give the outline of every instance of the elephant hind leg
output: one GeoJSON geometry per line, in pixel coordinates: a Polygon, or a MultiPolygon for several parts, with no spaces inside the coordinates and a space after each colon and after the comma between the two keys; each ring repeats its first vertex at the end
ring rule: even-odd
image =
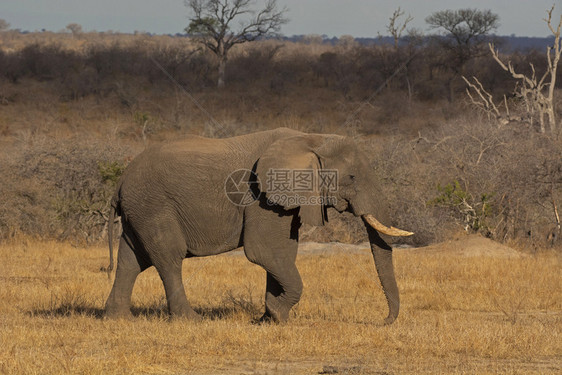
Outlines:
{"type": "Polygon", "coordinates": [[[187,299],[182,279],[182,263],[186,256],[187,248],[180,229],[176,222],[168,220],[157,220],[151,227],[155,232],[144,232],[144,237],[142,240],[161,279],[164,285],[169,312],[172,317],[186,317],[197,320],[201,318],[192,308],[187,299]]]}
{"type": "Polygon", "coordinates": [[[130,303],[133,287],[137,277],[142,271],[150,266],[149,262],[145,259],[143,259],[136,253],[123,235],[120,240],[118,253],[117,268],[114,283],[110,294],[106,302],[105,309],[105,315],[110,318],[119,317],[131,317],[130,303]]]}
{"type": "Polygon", "coordinates": [[[187,300],[185,290],[183,285],[181,273],[182,269],[180,260],[178,263],[170,263],[160,264],[156,266],[158,272],[163,282],[167,300],[169,312],[172,317],[186,317],[190,319],[198,320],[202,318],[198,315],[192,308],[187,300]]]}

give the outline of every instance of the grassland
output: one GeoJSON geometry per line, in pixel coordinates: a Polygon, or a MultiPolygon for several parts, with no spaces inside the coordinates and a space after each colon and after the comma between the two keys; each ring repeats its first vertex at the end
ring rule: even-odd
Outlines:
{"type": "MultiPolygon", "coordinates": [[[[84,34],[77,38],[62,34],[7,32],[0,37],[0,202],[0,374],[279,374],[342,373],[545,374],[562,372],[562,289],[560,241],[554,241],[556,209],[562,200],[561,136],[538,134],[536,127],[520,121],[501,128],[464,103],[466,85],[460,79],[451,82],[451,71],[431,69],[444,57],[429,48],[420,51],[404,73],[385,83],[406,50],[394,52],[391,48],[263,41],[234,51],[229,61],[227,88],[216,91],[215,60],[183,38],[144,35],[84,34]],[[283,126],[309,132],[337,133],[361,136],[376,168],[380,168],[397,225],[416,232],[415,244],[430,244],[446,238],[450,241],[422,249],[396,250],[395,263],[402,304],[399,319],[391,326],[381,325],[388,309],[368,250],[347,245],[316,245],[314,252],[304,246],[297,261],[305,284],[304,296],[285,325],[254,324],[263,311],[264,270],[248,262],[240,252],[184,261],[184,281],[189,299],[204,318],[201,322],[168,319],[163,288],[154,268],[140,275],[133,294],[133,320],[103,320],[103,307],[114,279],[100,269],[108,264],[107,248],[98,242],[104,237],[111,178],[149,143],[195,134],[219,138],[283,126]],[[219,127],[160,71],[148,57],[156,59],[220,123],[219,127]],[[459,228],[480,232],[504,242],[518,241],[521,252],[478,236],[451,237],[459,228]],[[478,221],[468,219],[464,204],[475,206],[478,221]],[[458,180],[456,192],[438,187],[454,186],[458,180]],[[454,101],[447,97],[453,83],[454,101]],[[373,98],[378,87],[387,87],[373,98]]],[[[499,98],[513,90],[514,82],[486,55],[467,66],[466,76],[476,75],[499,98]]],[[[305,232],[302,236],[319,241],[358,242],[363,234],[347,219],[305,232]]],[[[544,51],[509,56],[516,66],[544,66],[544,51]]],[[[557,87],[557,115],[562,117],[560,91],[557,87]]]]}
{"type": "Polygon", "coordinates": [[[149,269],[138,278],[133,295],[134,318],[130,320],[106,320],[102,318],[103,305],[112,285],[112,279],[99,269],[108,263],[106,247],[77,247],[64,243],[18,239],[0,246],[0,277],[2,284],[0,291],[0,373],[42,374],[61,373],[101,374],[116,373],[154,374],[223,373],[263,374],[350,373],[398,374],[403,373],[529,373],[534,374],[559,373],[562,369],[562,286],[560,254],[555,252],[523,254],[485,239],[465,236],[430,248],[395,251],[395,261],[402,302],[401,317],[391,326],[381,325],[387,309],[368,249],[302,251],[297,260],[305,286],[303,298],[293,311],[290,322],[284,325],[253,324],[263,308],[264,270],[248,262],[240,252],[205,258],[185,260],[184,279],[189,300],[204,317],[202,322],[168,319],[162,285],[154,269],[149,269]]]}

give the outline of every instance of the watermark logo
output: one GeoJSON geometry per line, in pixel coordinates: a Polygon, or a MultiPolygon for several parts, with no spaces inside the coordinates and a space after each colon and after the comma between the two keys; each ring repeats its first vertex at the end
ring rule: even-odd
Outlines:
{"type": "Polygon", "coordinates": [[[286,207],[305,206],[313,205],[328,206],[335,206],[337,203],[337,198],[333,196],[322,196],[314,195],[308,196],[301,194],[289,194],[285,193],[283,194],[275,193],[273,194],[269,194],[267,201],[268,205],[281,205],[286,207]]]}
{"type": "Polygon", "coordinates": [[[279,204],[288,207],[311,205],[336,205],[336,197],[327,195],[338,190],[338,174],[336,170],[296,169],[269,169],[266,175],[266,186],[269,204],[279,204]]]}
{"type": "Polygon", "coordinates": [[[225,191],[228,198],[232,203],[238,206],[248,206],[254,203],[258,199],[260,188],[260,181],[257,175],[253,171],[246,169],[238,169],[231,173],[225,180],[225,191]]]}
{"type": "Polygon", "coordinates": [[[268,192],[277,193],[294,193],[305,192],[309,193],[334,192],[338,190],[338,174],[337,170],[294,169],[270,169],[267,173],[266,183],[268,192]]]}
{"type": "Polygon", "coordinates": [[[338,191],[338,170],[294,169],[269,169],[266,174],[266,183],[263,187],[259,178],[253,171],[246,169],[240,169],[231,173],[225,181],[225,191],[228,198],[232,203],[238,206],[248,206],[254,203],[259,197],[260,191],[264,188],[267,193],[267,205],[280,205],[288,207],[311,205],[337,205],[336,197],[329,193],[338,191]]]}

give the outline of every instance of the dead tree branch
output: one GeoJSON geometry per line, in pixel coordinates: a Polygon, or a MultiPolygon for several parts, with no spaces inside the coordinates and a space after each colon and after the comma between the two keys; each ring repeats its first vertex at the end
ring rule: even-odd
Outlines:
{"type": "Polygon", "coordinates": [[[488,44],[493,57],[502,69],[511,74],[511,76],[519,81],[516,89],[518,94],[524,101],[528,112],[532,118],[535,114],[539,116],[540,131],[545,134],[546,130],[545,117],[548,117],[548,123],[552,134],[556,134],[557,128],[554,106],[554,91],[556,80],[556,73],[562,50],[562,42],[560,37],[562,24],[562,15],[556,29],[552,24],[552,17],[554,6],[547,12],[548,17],[544,19],[549,29],[553,34],[555,38],[554,45],[547,47],[547,69],[540,79],[537,78],[534,65],[530,64],[532,73],[530,77],[521,73],[516,72],[511,61],[504,63],[499,54],[492,43],[488,44]]]}
{"type": "Polygon", "coordinates": [[[493,100],[493,96],[485,90],[481,82],[477,78],[473,76],[474,83],[470,82],[466,77],[462,76],[462,78],[468,86],[466,90],[467,94],[471,101],[471,103],[485,113],[489,119],[493,118],[498,121],[500,125],[506,125],[509,121],[509,111],[506,100],[504,101],[506,109],[506,116],[502,115],[498,107],[493,100]],[[470,88],[479,96],[476,99],[472,94],[470,88]]]}

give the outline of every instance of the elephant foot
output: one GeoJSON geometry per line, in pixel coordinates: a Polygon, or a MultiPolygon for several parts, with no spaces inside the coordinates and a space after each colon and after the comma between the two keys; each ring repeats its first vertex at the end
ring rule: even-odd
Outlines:
{"type": "Polygon", "coordinates": [[[384,325],[391,325],[396,319],[396,317],[394,316],[389,315],[389,316],[384,319],[384,325]]]}
{"type": "Polygon", "coordinates": [[[190,307],[182,309],[179,311],[175,311],[170,314],[172,319],[187,319],[193,321],[202,321],[203,319],[201,315],[196,312],[190,307]]]}
{"type": "Polygon", "coordinates": [[[123,309],[116,308],[106,307],[104,315],[105,320],[106,319],[125,319],[129,320],[133,319],[133,315],[129,308],[123,309]]]}
{"type": "Polygon", "coordinates": [[[260,320],[260,322],[265,321],[272,321],[276,323],[284,323],[288,321],[290,308],[284,306],[276,299],[270,299],[266,304],[266,311],[260,320]]]}
{"type": "Polygon", "coordinates": [[[276,322],[273,317],[272,317],[268,311],[266,311],[259,319],[255,320],[254,321],[255,324],[265,324],[276,323],[276,322]]]}

